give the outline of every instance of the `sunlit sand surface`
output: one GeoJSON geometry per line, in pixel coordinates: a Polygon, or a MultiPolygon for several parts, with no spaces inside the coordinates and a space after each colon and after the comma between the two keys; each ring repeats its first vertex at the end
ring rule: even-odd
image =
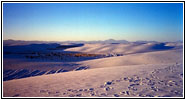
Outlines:
{"type": "Polygon", "coordinates": [[[6,47],[3,57],[3,96],[6,97],[183,97],[183,54],[182,43],[131,43],[111,44],[91,43],[93,44],[72,45],[68,46],[60,45],[46,45],[42,47],[38,50],[36,44],[33,49],[29,46],[23,47],[18,47],[21,48],[25,48],[22,50],[18,49],[18,51],[16,46],[12,46],[6,47]]]}

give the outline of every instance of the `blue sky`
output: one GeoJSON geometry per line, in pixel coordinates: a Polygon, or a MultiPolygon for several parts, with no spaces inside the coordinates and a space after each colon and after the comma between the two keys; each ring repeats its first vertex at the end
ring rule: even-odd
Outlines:
{"type": "Polygon", "coordinates": [[[94,40],[104,40],[112,38],[118,40],[122,39],[130,41],[142,40],[169,41],[175,41],[182,40],[183,36],[183,3],[3,3],[3,39],[28,40],[34,40],[55,41],[78,40],[87,40],[85,41],[94,40]]]}

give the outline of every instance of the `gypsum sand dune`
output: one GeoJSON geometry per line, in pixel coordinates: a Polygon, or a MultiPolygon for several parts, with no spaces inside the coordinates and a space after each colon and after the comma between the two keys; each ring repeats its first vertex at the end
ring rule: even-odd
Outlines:
{"type": "Polygon", "coordinates": [[[74,51],[78,52],[93,53],[99,53],[103,54],[114,53],[126,54],[139,53],[155,51],[163,50],[167,50],[172,49],[178,46],[176,45],[166,45],[169,43],[144,43],[140,44],[136,43],[128,43],[124,44],[84,44],[84,46],[80,47],[66,49],[65,51],[74,51]]]}
{"type": "Polygon", "coordinates": [[[127,55],[115,57],[105,58],[98,59],[86,61],[79,62],[77,63],[85,66],[89,66],[91,68],[96,68],[107,67],[118,66],[133,65],[150,64],[173,63],[179,62],[183,62],[183,50],[181,49],[177,49],[175,50],[158,51],[154,52],[139,53],[127,55]]]}
{"type": "Polygon", "coordinates": [[[182,61],[182,51],[181,49],[177,49],[175,50],[159,51],[153,52],[141,53],[126,55],[118,57],[114,57],[98,59],[80,62],[74,62],[70,63],[62,62],[30,62],[17,59],[13,60],[14,59],[7,59],[5,60],[3,66],[4,64],[3,80],[5,81],[9,80],[22,78],[35,76],[47,74],[53,74],[70,71],[75,70],[84,70],[88,68],[90,69],[95,68],[107,67],[118,66],[130,65],[149,64],[168,63],[177,62],[182,61]]]}
{"type": "Polygon", "coordinates": [[[88,68],[87,66],[83,66],[79,64],[77,64],[73,62],[55,62],[49,61],[51,62],[42,61],[44,62],[38,61],[26,61],[22,59],[4,59],[3,66],[3,81],[7,81],[8,80],[24,78],[29,77],[43,75],[47,74],[51,74],[62,73],[75,70],[76,71],[80,70],[84,70],[88,68]]]}
{"type": "MultiPolygon", "coordinates": [[[[141,57],[138,58],[144,59],[141,55],[145,55],[155,60],[145,60],[147,63],[151,61],[152,65],[135,65],[138,67],[132,66],[122,66],[118,67],[113,65],[118,63],[114,63],[109,67],[107,66],[108,62],[102,63],[103,68],[99,68],[82,71],[74,71],[65,73],[49,75],[45,75],[36,77],[32,77],[23,79],[14,80],[3,82],[4,87],[3,91],[4,96],[44,96],[42,97],[51,96],[69,97],[74,96],[97,96],[95,97],[101,96],[105,97],[109,96],[143,96],[147,97],[156,96],[167,96],[165,97],[174,96],[172,97],[179,96],[183,96],[182,91],[183,87],[182,82],[182,77],[183,73],[182,66],[182,50],[171,50],[167,51],[163,51],[144,53],[140,53],[141,57]],[[162,60],[165,62],[158,62],[162,60]],[[79,73],[81,74],[74,74],[79,73]]],[[[118,61],[117,57],[112,57],[112,59],[118,61]]],[[[93,62],[91,68],[94,68],[93,62]]],[[[106,60],[109,58],[103,58],[106,60]]],[[[96,60],[102,60],[101,58],[96,60]]],[[[98,64],[102,62],[96,62],[98,64]]],[[[133,57],[135,58],[138,54],[133,57]]],[[[124,56],[128,58],[130,57],[124,56]]],[[[133,60],[132,58],[129,59],[133,60]]],[[[112,62],[112,60],[109,61],[112,62]]]]}
{"type": "Polygon", "coordinates": [[[63,73],[47,75],[40,76],[27,78],[23,79],[12,80],[3,82],[3,96],[8,97],[38,97],[79,97],[84,96],[82,97],[88,96],[88,97],[92,96],[99,97],[134,97],[138,96],[147,97],[152,97],[156,96],[165,97],[183,97],[183,83],[183,76],[182,64],[178,63],[172,63],[168,64],[146,65],[124,66],[118,66],[105,68],[89,69],[91,70],[74,71],[63,73]]]}

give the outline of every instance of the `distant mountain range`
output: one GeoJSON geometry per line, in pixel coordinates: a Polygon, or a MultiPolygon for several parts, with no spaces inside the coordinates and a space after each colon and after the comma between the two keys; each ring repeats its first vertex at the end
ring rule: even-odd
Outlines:
{"type": "Polygon", "coordinates": [[[124,40],[120,40],[108,39],[109,40],[105,40],[93,41],[63,41],[63,43],[128,43],[128,41],[124,40]]]}
{"type": "MultiPolygon", "coordinates": [[[[30,41],[18,40],[14,40],[10,39],[8,40],[3,40],[3,44],[4,46],[19,45],[24,45],[33,44],[48,43],[57,43],[61,44],[66,43],[70,43],[74,44],[81,43],[111,43],[115,44],[119,43],[132,43],[131,42],[124,40],[117,40],[111,39],[105,40],[91,41],[30,41]]],[[[136,41],[132,42],[133,43],[141,43],[139,44],[144,43],[158,43],[155,41],[136,41]]],[[[177,41],[180,42],[182,41],[177,41]]]]}
{"type": "Polygon", "coordinates": [[[35,44],[44,43],[48,43],[45,41],[30,41],[18,40],[14,40],[10,39],[8,40],[3,40],[3,45],[6,46],[18,45],[22,45],[35,44]]]}
{"type": "Polygon", "coordinates": [[[33,44],[44,43],[130,43],[128,41],[124,40],[117,40],[111,39],[100,41],[102,40],[96,41],[30,41],[16,40],[8,39],[10,40],[3,40],[3,45],[24,45],[31,44],[35,43],[33,44]]]}

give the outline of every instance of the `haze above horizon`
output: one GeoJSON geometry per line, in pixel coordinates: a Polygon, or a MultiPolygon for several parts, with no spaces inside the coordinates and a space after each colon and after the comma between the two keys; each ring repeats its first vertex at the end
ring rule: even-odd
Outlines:
{"type": "Polygon", "coordinates": [[[141,40],[154,41],[176,41],[183,40],[183,3],[3,3],[3,39],[28,40],[54,41],[61,41],[72,40],[76,41],[81,40],[89,41],[94,40],[102,40],[111,39],[133,41],[141,40]]]}

